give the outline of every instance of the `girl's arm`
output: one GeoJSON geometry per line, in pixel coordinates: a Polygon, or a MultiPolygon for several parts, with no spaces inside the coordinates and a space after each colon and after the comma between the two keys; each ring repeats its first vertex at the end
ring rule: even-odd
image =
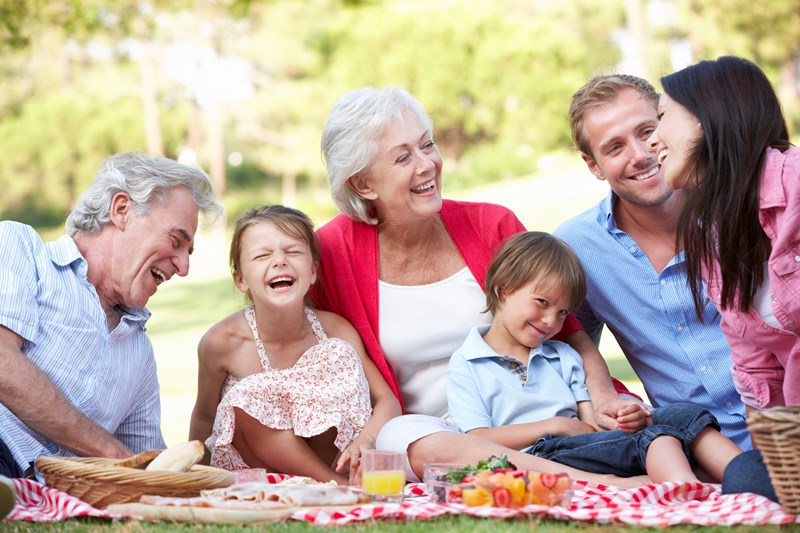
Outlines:
{"type": "MultiPolygon", "coordinates": [[[[218,323],[208,331],[201,339],[198,346],[198,379],[197,396],[191,417],[189,433],[189,440],[199,440],[203,443],[212,434],[216,411],[219,403],[222,386],[228,374],[228,369],[224,363],[230,345],[224,328],[218,323]]],[[[202,463],[208,465],[210,461],[210,452],[206,449],[202,463]]]]}
{"type": "Polygon", "coordinates": [[[349,462],[350,465],[350,484],[357,484],[360,473],[360,457],[362,450],[374,449],[378,432],[387,421],[402,414],[399,403],[375,364],[368,356],[361,339],[354,327],[344,318],[336,314],[317,311],[318,316],[326,318],[324,327],[329,337],[336,337],[346,341],[353,346],[360,358],[369,387],[373,410],[371,418],[353,442],[344,450],[337,463],[336,471],[340,473],[349,462]]]}

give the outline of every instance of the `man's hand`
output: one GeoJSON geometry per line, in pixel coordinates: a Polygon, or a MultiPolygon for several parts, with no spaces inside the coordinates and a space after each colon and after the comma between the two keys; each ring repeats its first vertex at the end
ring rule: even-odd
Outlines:
{"type": "Polygon", "coordinates": [[[618,396],[614,396],[602,402],[595,403],[595,415],[597,423],[601,428],[610,430],[619,429],[628,432],[634,432],[643,427],[651,423],[651,413],[644,405],[633,400],[622,398],[618,396]]]}

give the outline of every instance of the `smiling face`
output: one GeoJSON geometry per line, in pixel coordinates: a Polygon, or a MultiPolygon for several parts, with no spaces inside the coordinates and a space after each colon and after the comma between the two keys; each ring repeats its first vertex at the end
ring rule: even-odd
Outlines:
{"type": "Polygon", "coordinates": [[[649,142],[657,152],[658,160],[662,167],[667,185],[673,189],[692,188],[696,182],[690,171],[690,155],[693,147],[702,136],[702,130],[696,116],[664,93],[659,100],[658,112],[660,121],[649,142]]]}
{"type": "Polygon", "coordinates": [[[189,270],[189,257],[193,250],[194,240],[198,222],[198,209],[190,191],[184,187],[178,187],[166,193],[162,201],[154,200],[150,202],[148,211],[143,214],[137,214],[133,203],[127,193],[118,193],[112,202],[111,218],[115,233],[110,256],[110,273],[96,284],[101,300],[110,307],[121,305],[130,308],[143,308],[160,284],[170,279],[173,275],[186,276],[189,270]]]}
{"type": "Polygon", "coordinates": [[[550,277],[528,283],[518,290],[506,295],[501,295],[501,301],[494,314],[488,342],[494,349],[510,355],[515,351],[522,353],[551,338],[560,331],[569,312],[569,303],[568,298],[561,289],[561,285],[554,277],[550,277]]]}
{"type": "Polygon", "coordinates": [[[605,180],[622,201],[645,207],[660,205],[667,201],[673,193],[665,183],[653,149],[646,142],[658,124],[657,112],[651,101],[634,88],[624,89],[614,101],[588,110],[583,117],[584,135],[588,139],[592,155],[581,154],[589,169],[598,179],[605,180]]]}
{"type": "Polygon", "coordinates": [[[255,304],[284,306],[293,304],[302,306],[305,295],[316,280],[316,267],[309,244],[305,240],[288,235],[272,222],[262,221],[249,226],[243,233],[240,243],[240,268],[234,275],[234,282],[239,290],[250,294],[255,304]]]}
{"type": "Polygon", "coordinates": [[[352,177],[350,181],[352,187],[363,197],[371,201],[374,206],[380,221],[413,219],[419,217],[430,217],[438,213],[442,206],[441,187],[442,160],[438,149],[433,141],[431,132],[427,131],[412,112],[405,110],[399,119],[394,120],[388,124],[378,141],[378,154],[369,169],[362,175],[352,177]]]}

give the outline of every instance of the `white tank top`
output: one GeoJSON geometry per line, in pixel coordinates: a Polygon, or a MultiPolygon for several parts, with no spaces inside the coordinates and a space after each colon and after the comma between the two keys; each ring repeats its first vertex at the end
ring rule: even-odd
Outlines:
{"type": "Polygon", "coordinates": [[[491,313],[480,313],[486,306],[484,293],[468,268],[464,268],[451,276],[436,283],[417,286],[399,286],[379,281],[379,342],[397,377],[403,396],[406,412],[410,414],[423,414],[441,417],[447,417],[446,372],[450,356],[462,343],[473,326],[491,322],[491,313]]]}
{"type": "Polygon", "coordinates": [[[774,315],[771,301],[770,290],[771,286],[767,264],[764,264],[764,278],[760,286],[755,293],[752,305],[754,309],[764,322],[777,329],[784,329],[774,315]]]}

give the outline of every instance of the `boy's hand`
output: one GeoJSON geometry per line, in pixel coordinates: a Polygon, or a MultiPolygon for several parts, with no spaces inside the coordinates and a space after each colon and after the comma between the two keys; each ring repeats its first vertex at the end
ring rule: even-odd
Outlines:
{"type": "Polygon", "coordinates": [[[645,405],[635,401],[618,396],[614,396],[607,400],[597,403],[593,403],[595,407],[595,418],[600,428],[608,430],[619,429],[628,432],[634,432],[647,425],[650,420],[651,414],[645,405]]]}
{"type": "Polygon", "coordinates": [[[616,424],[616,429],[631,433],[635,432],[644,427],[652,424],[652,414],[644,405],[637,402],[631,401],[625,406],[617,411],[616,424]]]}

